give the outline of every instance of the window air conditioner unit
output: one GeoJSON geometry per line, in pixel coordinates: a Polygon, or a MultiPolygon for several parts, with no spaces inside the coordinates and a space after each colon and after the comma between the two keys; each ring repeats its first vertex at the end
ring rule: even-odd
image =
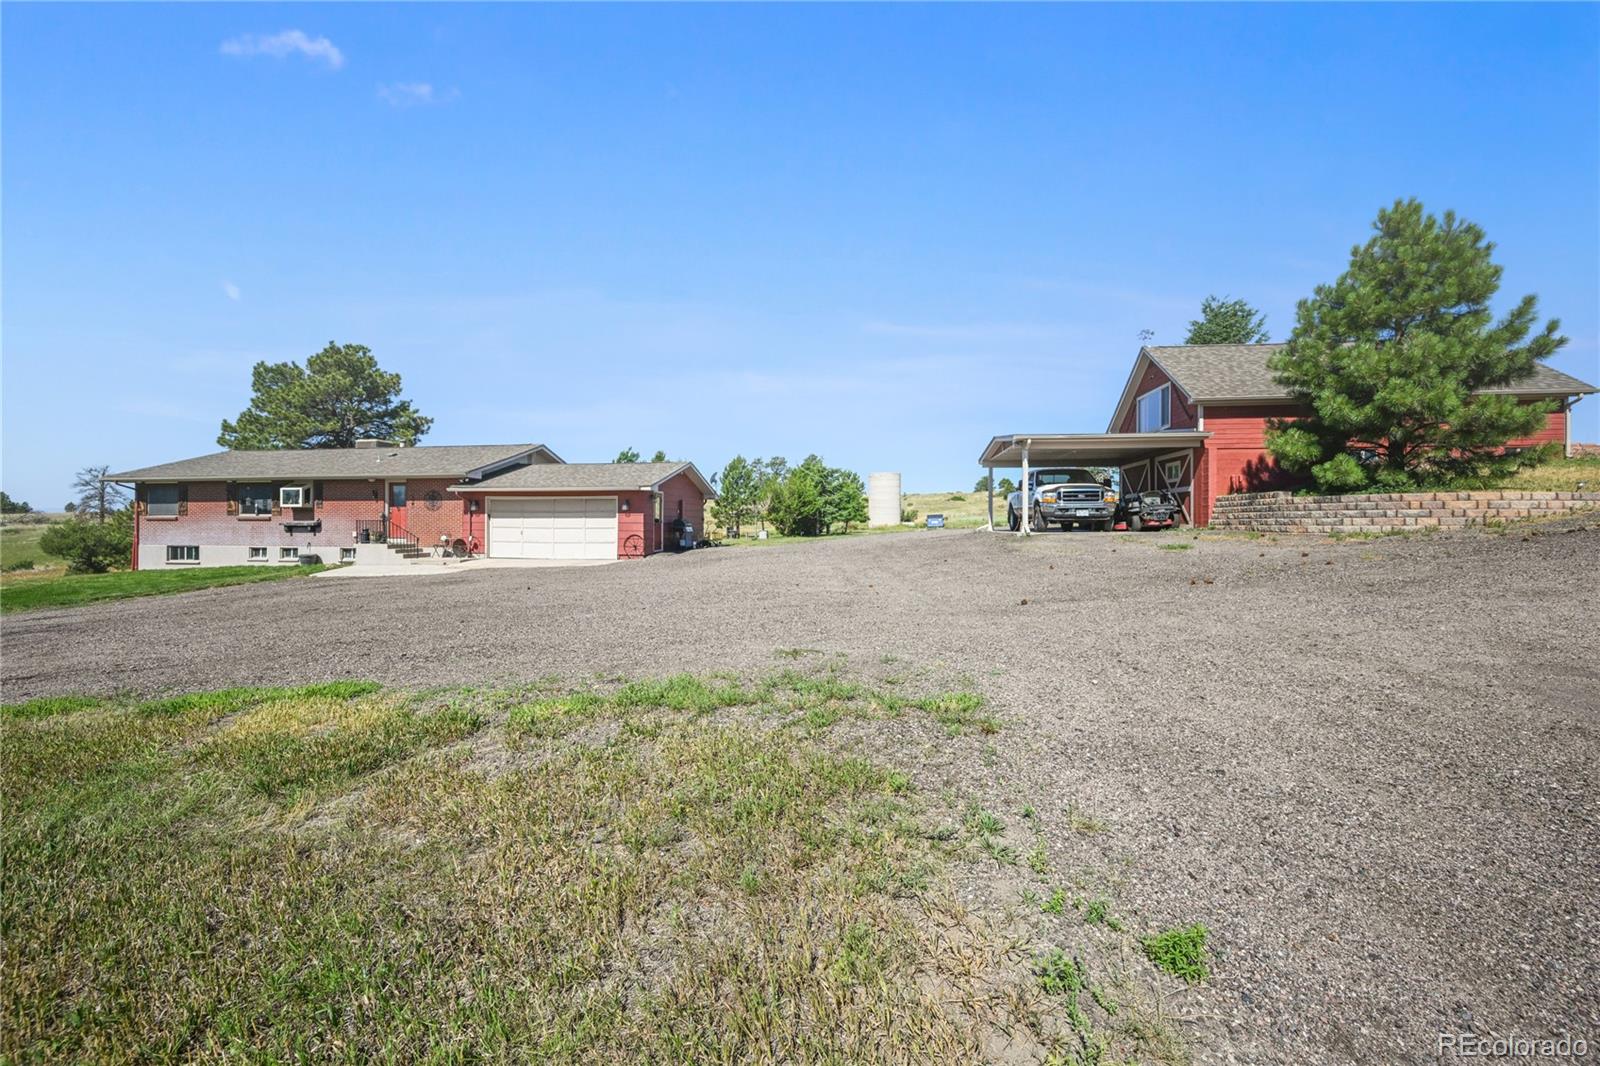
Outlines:
{"type": "Polygon", "coordinates": [[[280,486],[280,506],[287,508],[299,508],[311,506],[310,487],[306,485],[280,486]]]}

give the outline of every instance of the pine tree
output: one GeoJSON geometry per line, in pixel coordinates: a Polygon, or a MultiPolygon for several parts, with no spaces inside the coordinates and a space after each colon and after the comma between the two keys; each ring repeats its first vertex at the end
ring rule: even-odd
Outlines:
{"type": "Polygon", "coordinates": [[[1534,433],[1554,408],[1554,402],[1519,403],[1515,396],[1482,392],[1519,381],[1566,343],[1554,318],[1529,340],[1536,318],[1536,296],[1526,295],[1510,313],[1496,323],[1488,305],[1499,287],[1502,269],[1490,260],[1494,248],[1479,227],[1447,211],[1441,221],[1412,198],[1378,213],[1372,239],[1352,251],[1349,269],[1332,285],[1323,285],[1298,305],[1295,328],[1285,348],[1270,360],[1279,381],[1313,413],[1307,418],[1274,421],[1267,435],[1267,448],[1288,471],[1309,473],[1322,491],[1341,492],[1373,487],[1395,490],[1480,476],[1496,477],[1544,456],[1539,451],[1511,457],[1500,452],[1507,441],[1534,433]]]}
{"type": "Polygon", "coordinates": [[[223,420],[217,442],[228,449],[349,448],[360,438],[376,438],[413,446],[428,430],[433,420],[420,414],[409,401],[400,399],[401,375],[383,371],[365,345],[329,343],[323,350],[309,357],[304,367],[294,362],[254,364],[251,405],[233,421],[223,420]]]}
{"type": "Polygon", "coordinates": [[[714,520],[718,526],[732,531],[733,536],[740,535],[743,525],[754,517],[758,508],[762,489],[757,471],[760,460],[754,466],[740,454],[731,459],[717,477],[718,498],[712,505],[714,520]]]}
{"type": "Polygon", "coordinates": [[[1216,344],[1253,344],[1268,341],[1268,335],[1264,327],[1265,317],[1243,299],[1225,299],[1211,295],[1202,300],[1201,317],[1191,321],[1185,343],[1193,345],[1216,344]]]}

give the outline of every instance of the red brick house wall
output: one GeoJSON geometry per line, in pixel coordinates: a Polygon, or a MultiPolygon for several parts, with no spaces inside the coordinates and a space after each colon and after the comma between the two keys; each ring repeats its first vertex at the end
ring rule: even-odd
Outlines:
{"type": "Polygon", "coordinates": [[[450,543],[462,537],[465,526],[465,502],[460,494],[449,492],[449,488],[460,483],[459,478],[436,478],[432,479],[409,479],[405,480],[406,490],[405,528],[421,547],[428,548],[441,543],[441,535],[450,543]]]}
{"type": "Polygon", "coordinates": [[[314,500],[319,506],[284,511],[268,516],[241,516],[230,502],[238,489],[235,483],[216,481],[186,483],[183,487],[187,498],[178,517],[158,517],[144,514],[142,485],[137,497],[141,502],[135,517],[138,542],[155,545],[187,545],[306,546],[308,542],[318,547],[337,548],[352,545],[359,522],[381,519],[383,484],[353,481],[320,481],[321,496],[314,500]],[[285,532],[281,523],[293,519],[306,520],[321,519],[322,531],[314,534],[285,532]]]}

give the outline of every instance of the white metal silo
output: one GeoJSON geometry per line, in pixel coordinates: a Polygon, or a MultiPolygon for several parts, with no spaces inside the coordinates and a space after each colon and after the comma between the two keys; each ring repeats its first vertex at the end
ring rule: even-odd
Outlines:
{"type": "Polygon", "coordinates": [[[870,473],[868,481],[868,496],[869,524],[874,526],[900,525],[902,510],[901,475],[897,472],[870,473]]]}

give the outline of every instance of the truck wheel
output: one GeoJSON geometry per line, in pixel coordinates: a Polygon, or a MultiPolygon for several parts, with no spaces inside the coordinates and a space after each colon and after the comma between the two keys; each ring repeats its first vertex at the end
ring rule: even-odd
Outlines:
{"type": "Polygon", "coordinates": [[[1017,512],[1013,509],[1008,507],[1007,520],[1008,529],[1013,532],[1019,532],[1021,523],[1017,512]]]}
{"type": "Polygon", "coordinates": [[[1100,527],[1104,532],[1112,532],[1115,528],[1115,517],[1104,520],[1100,527]]]}
{"type": "Polygon", "coordinates": [[[1135,532],[1139,531],[1143,528],[1142,517],[1138,514],[1131,514],[1127,521],[1127,526],[1129,530],[1135,532]]]}
{"type": "Polygon", "coordinates": [[[1048,531],[1050,527],[1049,523],[1045,520],[1040,510],[1036,507],[1032,513],[1031,528],[1038,531],[1048,531]]]}

